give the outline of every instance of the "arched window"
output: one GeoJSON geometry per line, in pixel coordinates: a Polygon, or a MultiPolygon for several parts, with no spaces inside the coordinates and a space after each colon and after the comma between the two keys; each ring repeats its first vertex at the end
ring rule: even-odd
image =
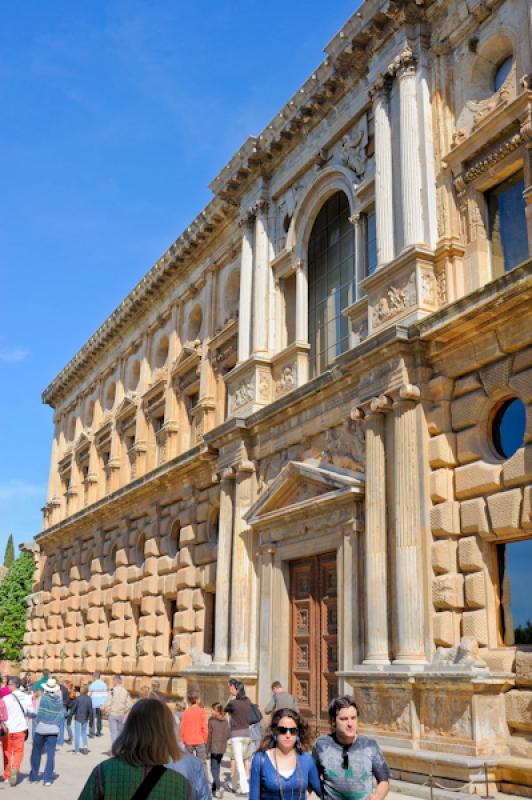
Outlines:
{"type": "Polygon", "coordinates": [[[350,210],[347,196],[342,192],[337,192],[329,198],[321,209],[315,221],[310,238],[308,253],[309,331],[309,339],[311,347],[311,360],[313,375],[318,375],[330,367],[338,355],[349,348],[349,320],[340,313],[355,300],[354,230],[349,220],[350,210]]]}

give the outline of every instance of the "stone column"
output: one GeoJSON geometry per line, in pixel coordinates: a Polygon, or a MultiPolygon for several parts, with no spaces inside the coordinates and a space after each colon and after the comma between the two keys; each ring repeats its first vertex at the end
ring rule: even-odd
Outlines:
{"type": "Polygon", "coordinates": [[[360,282],[366,277],[366,271],[364,247],[364,240],[362,226],[362,216],[358,212],[350,216],[349,220],[354,228],[355,271],[355,280],[356,288],[355,301],[361,298],[360,282]]]}
{"type": "Polygon", "coordinates": [[[377,267],[381,267],[394,258],[394,221],[393,198],[392,161],[392,145],[389,102],[389,79],[381,75],[372,92],[375,126],[375,198],[377,245],[377,267]]]}
{"type": "Polygon", "coordinates": [[[239,222],[243,232],[242,242],[240,278],[239,315],[238,362],[246,361],[250,357],[251,337],[252,284],[253,258],[254,220],[254,215],[249,214],[239,222]]]}
{"type": "Polygon", "coordinates": [[[268,272],[269,266],[268,217],[268,204],[265,200],[258,202],[255,229],[255,265],[253,285],[253,345],[252,350],[253,354],[265,354],[268,350],[268,324],[269,290],[268,272]]]}
{"type": "Polygon", "coordinates": [[[400,148],[401,192],[403,223],[403,247],[424,242],[423,207],[423,198],[421,176],[419,126],[415,62],[412,54],[406,54],[401,60],[396,73],[399,85],[400,121],[400,148]]]}
{"type": "Polygon", "coordinates": [[[366,438],[366,529],[364,534],[365,552],[366,639],[365,664],[389,664],[388,640],[387,564],[386,473],[385,434],[385,413],[392,408],[392,400],[382,395],[373,399],[364,419],[366,438]]]}
{"type": "Polygon", "coordinates": [[[299,265],[296,272],[296,311],[295,334],[295,338],[297,342],[309,342],[308,319],[308,285],[307,276],[301,266],[299,265]]]}
{"type": "Polygon", "coordinates": [[[250,556],[249,537],[253,534],[242,518],[251,505],[253,497],[254,465],[247,461],[238,465],[235,489],[234,523],[231,592],[230,660],[232,664],[244,667],[249,666],[250,643],[250,618],[251,612],[252,582],[254,578],[254,565],[250,556]]]}
{"type": "Polygon", "coordinates": [[[217,559],[216,578],[214,662],[224,664],[228,662],[229,642],[229,618],[230,598],[229,594],[233,531],[233,505],[234,473],[233,468],[223,470],[221,483],[217,559]]]}
{"type": "Polygon", "coordinates": [[[422,568],[420,466],[422,456],[418,433],[417,417],[420,392],[418,387],[407,384],[402,386],[393,404],[394,418],[394,465],[395,541],[394,553],[395,569],[394,604],[396,610],[397,630],[394,639],[394,663],[418,663],[425,660],[424,639],[424,598],[422,568]]]}

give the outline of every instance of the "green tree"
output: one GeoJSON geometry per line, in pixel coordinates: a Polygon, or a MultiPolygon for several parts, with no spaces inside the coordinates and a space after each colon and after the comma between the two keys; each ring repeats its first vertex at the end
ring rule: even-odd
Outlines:
{"type": "Polygon", "coordinates": [[[3,562],[4,566],[9,569],[15,561],[15,554],[13,538],[12,534],[10,534],[6,545],[3,562]]]}
{"type": "Polygon", "coordinates": [[[30,553],[23,552],[14,562],[0,585],[0,659],[17,660],[21,659],[21,652],[26,624],[26,598],[32,591],[34,563],[30,553]]]}

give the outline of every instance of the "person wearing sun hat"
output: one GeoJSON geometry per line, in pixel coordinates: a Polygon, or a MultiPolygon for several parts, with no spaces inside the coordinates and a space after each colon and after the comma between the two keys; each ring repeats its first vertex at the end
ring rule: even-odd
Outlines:
{"type": "Polygon", "coordinates": [[[43,695],[40,702],[36,720],[36,724],[30,761],[31,767],[30,782],[37,782],[39,778],[39,772],[42,753],[45,748],[47,757],[44,773],[44,786],[51,786],[54,773],[55,752],[60,728],[64,715],[61,690],[59,685],[55,678],[49,677],[46,683],[42,685],[43,695]]]}

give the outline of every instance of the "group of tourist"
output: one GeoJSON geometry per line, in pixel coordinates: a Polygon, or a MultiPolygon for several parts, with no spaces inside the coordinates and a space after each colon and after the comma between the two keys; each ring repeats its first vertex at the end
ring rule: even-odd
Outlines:
{"type": "Polygon", "coordinates": [[[307,721],[299,712],[296,700],[277,681],[272,685],[272,699],[263,710],[272,716],[265,730],[261,710],[246,696],[243,684],[232,677],[228,682],[229,697],[225,705],[213,702],[209,718],[197,693],[190,693],[187,707],[178,706],[174,714],[155,681],[134,704],[119,677],[114,677],[111,690],[97,673],[92,683],[73,695],[47,675],[31,688],[34,694],[41,691],[36,704],[31,693],[23,690],[20,679],[12,678],[0,690],[0,735],[4,754],[4,780],[16,785],[28,732],[28,718],[35,720],[31,758],[30,781],[38,781],[42,752],[47,756],[43,779],[45,787],[51,785],[54,777],[54,754],[66,720],[67,742],[73,740],[68,721],[75,721],[74,752],[78,752],[80,740],[85,752],[87,725],[92,736],[102,735],[102,717],[108,715],[112,756],[98,765],[91,773],[78,800],[167,800],[210,800],[211,796],[222,797],[225,789],[254,800],[303,800],[307,792],[313,792],[326,800],[384,800],[389,788],[389,771],[377,742],[357,733],[358,709],[353,697],[347,695],[334,699],[329,706],[330,734],[318,737],[312,749],[307,721]],[[230,755],[231,779],[224,787],[220,767],[224,755],[230,755]],[[210,762],[210,787],[208,782],[207,758],[210,762]]]}

